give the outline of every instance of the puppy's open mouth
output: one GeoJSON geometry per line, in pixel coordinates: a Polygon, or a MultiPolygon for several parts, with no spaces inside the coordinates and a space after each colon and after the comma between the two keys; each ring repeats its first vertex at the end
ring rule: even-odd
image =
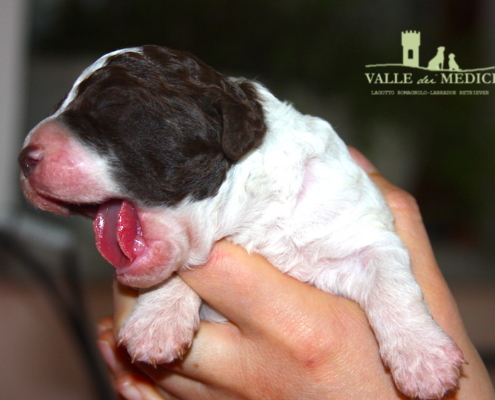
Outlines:
{"type": "Polygon", "coordinates": [[[136,208],[130,201],[121,199],[112,199],[100,204],[76,204],[61,202],[53,199],[49,199],[50,202],[58,204],[59,207],[65,209],[71,214],[78,214],[89,218],[93,220],[93,227],[97,249],[106,260],[115,267],[119,269],[129,267],[133,262],[145,249],[145,243],[139,218],[136,208]]]}
{"type": "Polygon", "coordinates": [[[140,222],[136,209],[132,203],[126,200],[121,200],[115,199],[103,203],[99,208],[93,223],[94,230],[97,248],[105,259],[117,268],[124,268],[129,266],[145,250],[145,245],[140,222]]]}
{"type": "Polygon", "coordinates": [[[115,269],[117,279],[122,283],[129,286],[143,288],[151,287],[170,276],[176,266],[183,263],[177,256],[177,250],[166,240],[170,232],[161,225],[154,227],[153,222],[156,214],[150,209],[142,208],[137,204],[126,199],[106,197],[103,196],[94,202],[72,202],[68,199],[58,198],[40,190],[36,191],[30,186],[29,182],[25,182],[23,187],[28,198],[36,207],[62,216],[79,215],[92,219],[96,245],[101,254],[115,269]]]}

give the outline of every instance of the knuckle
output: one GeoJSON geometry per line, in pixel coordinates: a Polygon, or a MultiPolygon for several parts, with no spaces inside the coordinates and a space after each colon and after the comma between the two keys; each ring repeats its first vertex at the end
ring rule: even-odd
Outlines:
{"type": "MultiPolygon", "coordinates": [[[[208,260],[203,267],[207,267],[210,276],[224,275],[236,270],[240,263],[238,256],[236,253],[236,248],[226,243],[217,243],[213,247],[208,260]]],[[[229,276],[230,279],[236,276],[229,276]]]]}
{"type": "Polygon", "coordinates": [[[331,344],[332,342],[331,335],[321,329],[317,329],[313,328],[304,329],[291,337],[289,348],[289,353],[297,366],[302,371],[310,372],[317,370],[325,364],[328,360],[329,353],[333,347],[331,344]]]}
{"type": "Polygon", "coordinates": [[[396,187],[387,193],[386,193],[385,197],[388,204],[391,209],[397,211],[419,214],[419,207],[415,197],[408,192],[402,189],[396,187]]]}

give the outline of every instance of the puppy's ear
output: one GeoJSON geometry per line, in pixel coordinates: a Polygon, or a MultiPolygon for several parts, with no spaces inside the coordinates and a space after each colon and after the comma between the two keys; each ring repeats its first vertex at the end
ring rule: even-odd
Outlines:
{"type": "Polygon", "coordinates": [[[252,84],[248,82],[243,82],[238,85],[243,92],[239,93],[238,89],[233,96],[225,96],[220,101],[220,107],[222,114],[223,121],[222,144],[223,151],[228,158],[234,161],[238,160],[252,149],[258,146],[264,137],[266,132],[266,127],[262,107],[257,98],[256,90],[252,84]]]}

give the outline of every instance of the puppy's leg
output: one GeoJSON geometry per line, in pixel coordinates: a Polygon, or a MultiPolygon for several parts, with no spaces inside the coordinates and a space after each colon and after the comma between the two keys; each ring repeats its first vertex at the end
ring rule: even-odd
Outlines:
{"type": "Polygon", "coordinates": [[[146,362],[152,364],[167,363],[182,357],[192,343],[193,337],[199,325],[199,309],[202,301],[193,290],[178,276],[174,274],[166,281],[158,286],[141,293],[133,310],[124,323],[119,333],[119,340],[127,349],[133,360],[146,362]]]}
{"type": "Polygon", "coordinates": [[[423,399],[440,399],[446,391],[456,388],[463,359],[462,353],[454,342],[431,317],[428,306],[423,300],[421,289],[414,279],[410,266],[409,255],[396,235],[391,232],[377,232],[376,236],[382,236],[383,240],[368,246],[343,260],[332,260],[319,281],[314,283],[321,289],[344,296],[359,303],[366,313],[379,344],[381,356],[385,364],[389,367],[398,388],[406,395],[423,399]]]}
{"type": "Polygon", "coordinates": [[[409,256],[399,240],[392,237],[387,240],[385,245],[379,245],[366,249],[361,256],[362,267],[372,275],[372,281],[362,284],[368,286],[364,297],[357,299],[365,311],[379,343],[382,358],[391,371],[398,388],[407,395],[424,399],[434,399],[442,397],[447,391],[457,387],[461,366],[464,361],[462,353],[454,342],[433,319],[425,302],[420,288],[412,275],[409,256]]]}

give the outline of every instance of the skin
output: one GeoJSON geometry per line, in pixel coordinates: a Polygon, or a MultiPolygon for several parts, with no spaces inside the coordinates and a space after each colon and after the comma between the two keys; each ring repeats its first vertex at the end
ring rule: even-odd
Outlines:
{"type": "MultiPolygon", "coordinates": [[[[215,245],[211,259],[205,266],[178,273],[201,297],[228,318],[231,322],[219,324],[203,321],[190,349],[183,360],[157,367],[131,362],[125,350],[116,346],[115,335],[134,305],[137,292],[115,283],[115,316],[99,322],[99,346],[106,361],[116,389],[123,398],[130,400],[199,399],[324,399],[362,399],[366,398],[405,399],[397,390],[389,373],[381,362],[376,341],[363,312],[356,303],[318,290],[283,274],[258,255],[248,253],[224,240],[215,245]]],[[[382,191],[395,217],[397,231],[411,254],[414,274],[437,321],[461,348],[468,363],[463,366],[459,390],[449,393],[444,399],[488,400],[495,399],[495,393],[485,368],[465,330],[454,300],[438,267],[417,205],[414,198],[385,179],[361,153],[350,147],[351,155],[382,191]]]]}

